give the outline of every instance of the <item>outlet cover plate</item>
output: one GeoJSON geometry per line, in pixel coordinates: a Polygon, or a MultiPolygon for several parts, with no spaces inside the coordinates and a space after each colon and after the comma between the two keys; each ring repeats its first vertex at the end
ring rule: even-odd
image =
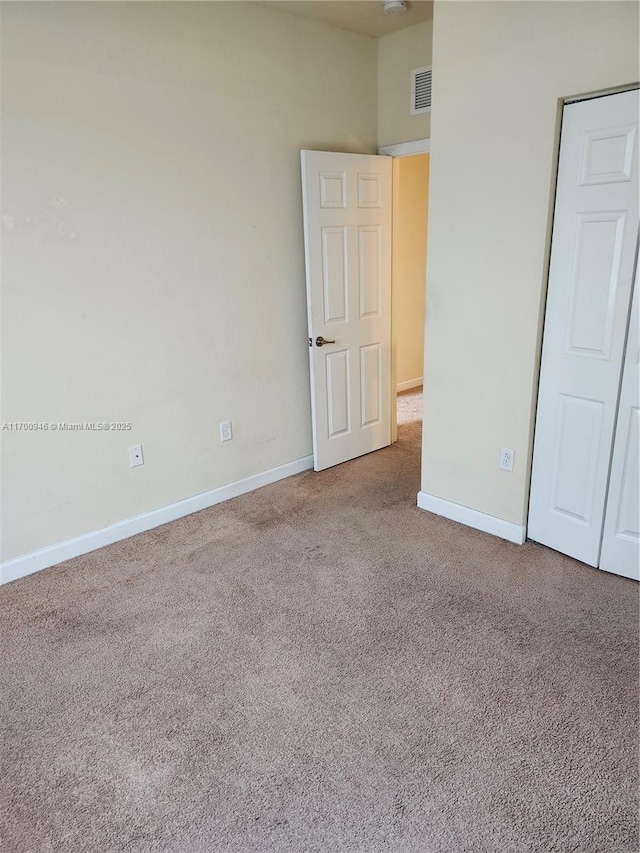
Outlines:
{"type": "Polygon", "coordinates": [[[144,464],[144,458],[142,449],[142,445],[136,445],[129,448],[129,453],[130,467],[136,467],[144,464]]]}
{"type": "Polygon", "coordinates": [[[502,448],[500,454],[500,458],[499,465],[500,469],[509,472],[513,472],[515,452],[513,449],[502,448]]]}

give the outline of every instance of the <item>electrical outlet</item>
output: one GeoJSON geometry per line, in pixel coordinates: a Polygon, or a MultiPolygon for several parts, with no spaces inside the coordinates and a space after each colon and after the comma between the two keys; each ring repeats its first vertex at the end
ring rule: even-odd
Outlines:
{"type": "Polygon", "coordinates": [[[233,439],[231,421],[229,420],[220,423],[220,433],[221,441],[224,442],[229,441],[233,439]]]}
{"type": "Polygon", "coordinates": [[[500,454],[500,460],[499,465],[500,469],[505,471],[512,472],[513,471],[515,452],[513,449],[502,448],[500,454]]]}
{"type": "Polygon", "coordinates": [[[136,445],[129,448],[129,453],[130,467],[136,467],[144,464],[143,450],[141,445],[136,445]]]}

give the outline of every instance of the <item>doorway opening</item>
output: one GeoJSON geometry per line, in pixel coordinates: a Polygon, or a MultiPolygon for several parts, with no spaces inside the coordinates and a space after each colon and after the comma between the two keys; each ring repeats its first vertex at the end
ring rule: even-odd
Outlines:
{"type": "Polygon", "coordinates": [[[393,439],[398,439],[398,430],[409,424],[421,423],[422,419],[426,273],[427,231],[430,153],[428,139],[420,143],[411,143],[408,154],[404,152],[404,146],[390,146],[383,152],[393,156],[392,247],[392,369],[396,422],[393,439]]]}
{"type": "MultiPolygon", "coordinates": [[[[429,140],[394,147],[406,150],[382,152],[386,156],[305,150],[301,151],[309,351],[311,387],[311,415],[315,471],[320,471],[390,445],[398,439],[397,394],[421,388],[424,341],[429,140]]],[[[420,411],[420,404],[409,407],[415,413],[420,411]]]]}

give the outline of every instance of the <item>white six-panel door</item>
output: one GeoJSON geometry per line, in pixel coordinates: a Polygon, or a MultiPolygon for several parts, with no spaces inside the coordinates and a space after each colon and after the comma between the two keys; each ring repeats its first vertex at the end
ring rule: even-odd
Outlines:
{"type": "Polygon", "coordinates": [[[622,383],[614,445],[601,554],[599,567],[604,570],[639,580],[640,558],[639,536],[640,532],[640,316],[638,273],[636,266],[636,276],[627,344],[625,354],[622,383]]]}
{"type": "Polygon", "coordinates": [[[311,151],[302,151],[301,155],[312,412],[314,467],[318,471],[389,445],[391,428],[391,189],[392,161],[390,157],[311,151]]]}
{"type": "Polygon", "coordinates": [[[528,537],[594,566],[598,566],[622,362],[628,318],[638,225],[638,91],[632,91],[568,105],[564,108],[534,448],[528,537]]]}

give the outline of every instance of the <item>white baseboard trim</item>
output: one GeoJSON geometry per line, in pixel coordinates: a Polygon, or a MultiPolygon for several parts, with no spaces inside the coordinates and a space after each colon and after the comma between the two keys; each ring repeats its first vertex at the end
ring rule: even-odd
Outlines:
{"type": "Polygon", "coordinates": [[[526,530],[524,526],[509,522],[499,518],[495,517],[420,491],[417,496],[417,506],[422,509],[496,536],[517,544],[523,544],[525,540],[526,530]]]}
{"type": "Polygon", "coordinates": [[[17,579],[156,527],[302,472],[313,468],[313,456],[307,456],[269,470],[174,503],[121,521],[106,527],[6,561],[0,564],[0,585],[17,579]]]}
{"type": "Polygon", "coordinates": [[[420,387],[423,385],[423,377],[417,377],[417,378],[398,383],[397,386],[397,391],[398,393],[420,387]]]}

